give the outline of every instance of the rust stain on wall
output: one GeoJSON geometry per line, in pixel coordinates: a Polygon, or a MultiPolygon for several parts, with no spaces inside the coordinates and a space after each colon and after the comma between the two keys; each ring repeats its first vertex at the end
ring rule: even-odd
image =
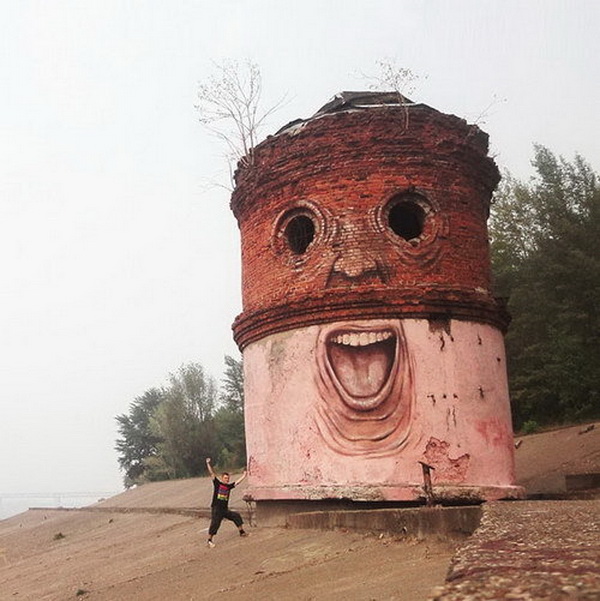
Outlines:
{"type": "Polygon", "coordinates": [[[448,442],[431,437],[427,444],[423,455],[424,459],[423,461],[434,468],[433,476],[432,478],[434,483],[444,482],[459,483],[465,480],[470,461],[470,454],[464,454],[456,458],[451,458],[449,454],[450,446],[448,442]]]}

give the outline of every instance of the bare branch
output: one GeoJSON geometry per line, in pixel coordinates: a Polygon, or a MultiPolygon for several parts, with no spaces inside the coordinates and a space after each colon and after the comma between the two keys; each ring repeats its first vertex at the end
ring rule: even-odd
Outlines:
{"type": "Polygon", "coordinates": [[[368,75],[361,72],[359,75],[368,82],[368,89],[374,91],[394,92],[398,97],[398,103],[403,107],[401,123],[401,132],[403,132],[408,128],[409,122],[409,115],[408,106],[410,103],[408,96],[413,94],[416,88],[416,82],[421,78],[410,69],[398,66],[395,59],[385,58],[376,61],[376,65],[378,72],[374,75],[368,75]]]}
{"type": "Polygon", "coordinates": [[[253,150],[257,143],[259,131],[268,116],[282,106],[284,98],[266,110],[261,107],[262,87],[262,80],[259,66],[251,61],[241,64],[232,59],[218,64],[214,63],[215,73],[198,85],[198,101],[196,105],[200,121],[212,135],[216,136],[226,148],[226,157],[228,161],[233,184],[233,173],[238,162],[242,161],[249,166],[254,162],[253,150]]]}

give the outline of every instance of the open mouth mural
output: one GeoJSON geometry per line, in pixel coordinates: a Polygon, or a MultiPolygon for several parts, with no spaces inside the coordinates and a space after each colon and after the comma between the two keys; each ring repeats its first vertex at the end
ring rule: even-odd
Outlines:
{"type": "Polygon", "coordinates": [[[390,387],[391,374],[396,366],[396,352],[397,338],[394,331],[388,328],[379,330],[344,330],[335,331],[327,337],[326,346],[328,366],[335,385],[346,404],[357,411],[369,410],[379,406],[385,398],[385,390],[390,387]]]}
{"type": "Polygon", "coordinates": [[[329,445],[344,453],[386,452],[395,449],[405,441],[408,434],[412,405],[413,371],[401,323],[397,320],[373,321],[331,324],[322,328],[318,337],[316,352],[319,390],[321,395],[319,407],[319,428],[329,445]]]}

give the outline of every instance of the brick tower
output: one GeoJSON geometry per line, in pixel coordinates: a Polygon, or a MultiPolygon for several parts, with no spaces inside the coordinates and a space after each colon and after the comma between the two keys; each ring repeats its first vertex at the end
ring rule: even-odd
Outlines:
{"type": "Polygon", "coordinates": [[[246,429],[249,465],[249,496],[260,502],[300,500],[412,501],[424,498],[423,463],[430,468],[434,496],[441,500],[480,500],[520,496],[522,490],[514,485],[513,443],[503,337],[509,317],[491,293],[487,221],[491,195],[500,178],[497,167],[487,155],[487,135],[463,120],[422,104],[402,103],[396,94],[342,92],[311,118],[290,123],[256,147],[251,157],[238,170],[231,205],[241,231],[243,312],[233,324],[234,336],[244,356],[246,429]]]}

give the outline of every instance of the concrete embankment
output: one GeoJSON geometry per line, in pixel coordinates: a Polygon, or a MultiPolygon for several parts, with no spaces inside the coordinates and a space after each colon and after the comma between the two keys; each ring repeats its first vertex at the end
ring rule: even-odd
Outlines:
{"type": "Polygon", "coordinates": [[[484,505],[480,525],[471,537],[457,551],[452,561],[446,585],[435,590],[431,600],[436,601],[474,601],[496,599],[565,601],[570,600],[600,601],[600,500],[585,501],[537,501],[493,503],[484,505]]]}

